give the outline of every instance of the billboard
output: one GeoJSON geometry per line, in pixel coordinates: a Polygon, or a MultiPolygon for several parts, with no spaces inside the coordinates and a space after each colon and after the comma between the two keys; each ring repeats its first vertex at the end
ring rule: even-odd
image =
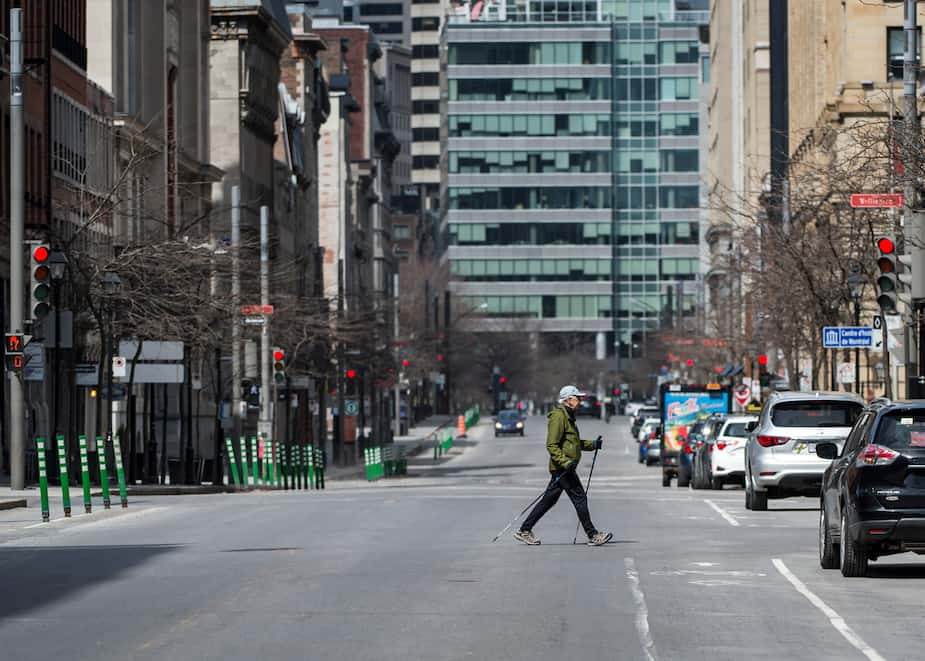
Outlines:
{"type": "Polygon", "coordinates": [[[731,389],[715,384],[704,386],[690,386],[664,385],[662,391],[663,452],[679,452],[683,443],[687,438],[690,429],[697,421],[702,420],[715,413],[729,413],[731,409],[731,389]]]}

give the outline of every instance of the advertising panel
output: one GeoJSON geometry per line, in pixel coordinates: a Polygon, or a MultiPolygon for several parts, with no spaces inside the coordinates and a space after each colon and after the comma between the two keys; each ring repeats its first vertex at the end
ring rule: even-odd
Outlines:
{"type": "Polygon", "coordinates": [[[704,419],[715,413],[729,413],[731,408],[730,388],[712,384],[708,386],[664,386],[662,394],[662,416],[664,423],[664,437],[663,451],[677,453],[686,439],[690,429],[697,421],[704,419]]]}

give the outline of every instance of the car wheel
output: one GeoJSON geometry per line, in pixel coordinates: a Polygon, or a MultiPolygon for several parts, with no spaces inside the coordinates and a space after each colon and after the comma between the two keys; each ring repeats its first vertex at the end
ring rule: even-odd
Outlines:
{"type": "Polygon", "coordinates": [[[682,479],[679,475],[677,482],[677,487],[682,488],[689,487],[690,485],[690,478],[684,478],[682,479]]]}
{"type": "Polygon", "coordinates": [[[819,550],[820,564],[823,569],[838,569],[840,564],[839,550],[835,548],[829,528],[827,515],[824,503],[820,506],[819,533],[819,550]]]}
{"type": "Polygon", "coordinates": [[[524,433],[523,429],[520,433],[520,436],[523,437],[524,437],[524,433]]]}
{"type": "Polygon", "coordinates": [[[752,510],[752,490],[750,485],[750,481],[746,477],[745,494],[745,506],[746,510],[752,510]]]}
{"type": "Polygon", "coordinates": [[[768,507],[768,492],[760,492],[753,489],[751,500],[751,509],[754,511],[766,511],[768,507]]]}
{"type": "Polygon", "coordinates": [[[499,433],[495,432],[494,436],[496,437],[494,438],[498,438],[499,437],[499,433]]]}
{"type": "Polygon", "coordinates": [[[855,541],[849,538],[848,534],[846,517],[843,512],[841,519],[839,553],[840,551],[840,563],[842,575],[846,577],[863,577],[867,575],[868,569],[868,557],[867,550],[855,541]]]}
{"type": "Polygon", "coordinates": [[[663,473],[662,478],[662,486],[665,487],[670,487],[671,483],[671,475],[667,473],[663,473]]]}
{"type": "Polygon", "coordinates": [[[723,479],[718,477],[712,477],[710,483],[710,488],[713,490],[722,490],[724,483],[723,479]]]}

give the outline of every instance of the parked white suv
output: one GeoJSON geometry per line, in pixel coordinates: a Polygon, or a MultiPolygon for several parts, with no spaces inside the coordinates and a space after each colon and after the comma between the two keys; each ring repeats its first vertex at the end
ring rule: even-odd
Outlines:
{"type": "Polygon", "coordinates": [[[744,484],[745,464],[744,459],[746,442],[748,436],[747,427],[749,423],[756,422],[757,418],[751,415],[729,416],[722,424],[718,433],[711,443],[709,469],[710,484],[712,489],[722,489],[724,484],[733,482],[744,484]]]}
{"type": "Polygon", "coordinates": [[[841,392],[773,392],[765,403],[757,421],[748,425],[749,434],[745,451],[745,505],[748,510],[766,510],[768,498],[782,498],[799,495],[819,497],[823,473],[831,461],[817,457],[815,447],[818,442],[835,442],[840,448],[864,408],[864,401],[857,394],[841,392]]]}

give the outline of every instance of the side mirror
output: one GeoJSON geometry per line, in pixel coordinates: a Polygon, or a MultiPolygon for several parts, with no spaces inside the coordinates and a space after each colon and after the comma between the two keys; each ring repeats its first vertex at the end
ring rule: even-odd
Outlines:
{"type": "Polygon", "coordinates": [[[834,443],[824,442],[822,443],[818,443],[815,447],[815,451],[817,456],[822,459],[831,460],[837,458],[839,451],[838,446],[834,443]]]}
{"type": "Polygon", "coordinates": [[[747,423],[745,427],[745,431],[749,433],[753,432],[758,426],[758,421],[751,421],[747,423]]]}

